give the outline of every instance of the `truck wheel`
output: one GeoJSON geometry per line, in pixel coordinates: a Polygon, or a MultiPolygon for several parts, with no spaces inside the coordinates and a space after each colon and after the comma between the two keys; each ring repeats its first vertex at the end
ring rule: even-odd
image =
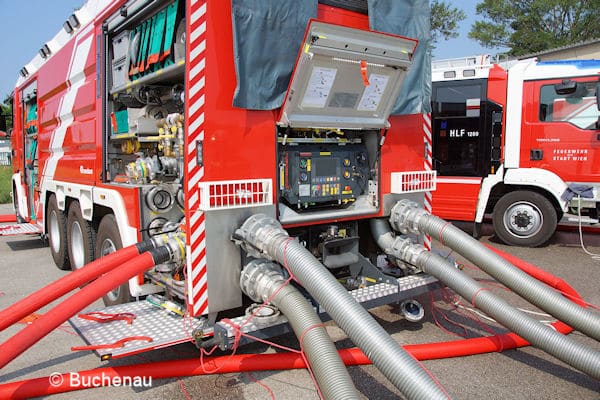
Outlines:
{"type": "Polygon", "coordinates": [[[69,270],[71,265],[70,265],[67,247],[66,219],[64,214],[58,207],[55,195],[53,193],[48,200],[48,204],[46,213],[47,217],[47,227],[50,249],[53,259],[57,267],[62,270],[69,270]]]}
{"type": "Polygon", "coordinates": [[[69,258],[71,262],[71,268],[75,270],[80,268],[94,260],[94,252],[95,232],[91,222],[84,219],[78,201],[73,201],[69,208],[67,219],[67,234],[69,258]]]}
{"type": "Polygon", "coordinates": [[[557,214],[555,209],[549,200],[539,193],[528,191],[515,191],[504,195],[498,202],[494,208],[493,217],[493,224],[496,235],[505,243],[509,245],[515,245],[527,247],[534,247],[539,246],[547,242],[555,231],[557,224],[557,214]]]}
{"type": "MultiPolygon", "coordinates": [[[[111,214],[107,214],[102,219],[99,226],[96,243],[95,253],[98,259],[102,257],[122,248],[122,243],[115,217],[111,214]]],[[[128,281],[122,285],[109,292],[103,297],[103,301],[106,306],[109,306],[126,303],[131,301],[129,286],[128,281]]]]}

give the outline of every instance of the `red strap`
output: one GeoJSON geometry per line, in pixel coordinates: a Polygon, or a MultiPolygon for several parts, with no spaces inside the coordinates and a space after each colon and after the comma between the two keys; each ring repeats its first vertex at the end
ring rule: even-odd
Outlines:
{"type": "Polygon", "coordinates": [[[368,77],[367,63],[365,60],[361,60],[363,61],[360,61],[360,68],[361,74],[363,81],[364,86],[369,86],[370,84],[368,77]]]}
{"type": "Polygon", "coordinates": [[[114,314],[99,312],[91,312],[84,314],[79,314],[78,317],[84,319],[94,321],[100,323],[105,323],[119,320],[123,320],[127,322],[127,324],[132,324],[133,320],[137,317],[132,313],[118,313],[114,314]]]}
{"type": "Polygon", "coordinates": [[[107,344],[102,344],[82,346],[75,346],[71,348],[71,351],[75,351],[94,350],[103,349],[120,348],[124,347],[125,343],[132,341],[137,341],[139,340],[148,342],[149,343],[154,341],[151,337],[143,336],[130,336],[132,337],[127,337],[119,340],[113,343],[107,344]]]}

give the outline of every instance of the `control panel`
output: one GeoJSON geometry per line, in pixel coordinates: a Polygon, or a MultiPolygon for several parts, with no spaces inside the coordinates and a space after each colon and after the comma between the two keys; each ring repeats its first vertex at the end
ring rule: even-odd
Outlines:
{"type": "Polygon", "coordinates": [[[279,167],[279,178],[280,198],[290,205],[295,206],[300,210],[322,205],[346,205],[355,201],[358,196],[364,194],[367,190],[369,175],[369,165],[366,147],[361,144],[352,144],[333,146],[323,146],[312,144],[289,146],[280,154],[279,167]]]}

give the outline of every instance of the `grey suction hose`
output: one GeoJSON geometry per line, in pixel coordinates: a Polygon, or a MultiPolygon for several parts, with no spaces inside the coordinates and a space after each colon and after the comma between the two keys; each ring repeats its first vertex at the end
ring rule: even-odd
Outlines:
{"type": "Polygon", "coordinates": [[[450,396],[399,344],[395,342],[362,306],[358,304],[325,267],[306,249],[298,242],[289,238],[287,233],[275,219],[259,214],[247,219],[239,230],[235,232],[234,239],[253,257],[271,259],[287,267],[304,288],[312,295],[358,347],[364,352],[378,369],[409,399],[445,399],[450,396]]]}
{"type": "Polygon", "coordinates": [[[426,273],[434,276],[451,288],[473,305],[492,317],[501,324],[525,339],[533,345],[596,379],[600,379],[600,353],[577,342],[570,338],[559,333],[550,327],[519,311],[459,270],[449,261],[435,254],[429,252],[422,246],[413,244],[409,239],[395,238],[387,228],[386,232],[387,221],[382,220],[371,220],[372,231],[378,243],[386,253],[419,267],[426,273]]]}
{"type": "Polygon", "coordinates": [[[470,236],[446,221],[426,212],[413,202],[402,200],[395,205],[391,212],[390,223],[394,229],[403,233],[423,233],[428,234],[437,239],[478,266],[485,272],[536,306],[577,330],[592,338],[600,341],[600,315],[569,300],[531,276],[520,270],[510,263],[487,248],[470,236]]]}
{"type": "Polygon", "coordinates": [[[271,261],[255,259],[245,266],[241,274],[240,283],[243,292],[256,301],[265,301],[273,296],[271,303],[277,307],[287,318],[299,340],[318,385],[325,399],[358,399],[359,397],[351,378],[324,326],[313,308],[302,294],[292,284],[283,286],[285,279],[279,266],[271,261]]]}

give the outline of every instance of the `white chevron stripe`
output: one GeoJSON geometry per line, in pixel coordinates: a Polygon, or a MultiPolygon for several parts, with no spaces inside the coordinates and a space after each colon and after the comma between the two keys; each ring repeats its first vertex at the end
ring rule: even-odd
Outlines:
{"type": "MultiPolygon", "coordinates": [[[[190,21],[192,25],[193,24],[200,18],[204,15],[206,14],[206,4],[203,4],[200,8],[192,13],[190,21]]],[[[201,0],[195,0],[197,1],[192,1],[191,7],[194,8],[194,6],[201,0]]]]}
{"type": "Polygon", "coordinates": [[[197,119],[190,124],[189,129],[190,134],[192,134],[201,127],[201,126],[204,122],[204,113],[203,113],[199,115],[197,119]]]}
{"type": "Polygon", "coordinates": [[[202,34],[206,32],[206,22],[202,22],[199,27],[195,29],[191,32],[190,39],[190,43],[192,43],[196,41],[202,34]]]}
{"type": "Polygon", "coordinates": [[[195,96],[205,85],[205,77],[202,77],[197,83],[190,88],[189,95],[190,98],[195,97],[195,96]]]}

